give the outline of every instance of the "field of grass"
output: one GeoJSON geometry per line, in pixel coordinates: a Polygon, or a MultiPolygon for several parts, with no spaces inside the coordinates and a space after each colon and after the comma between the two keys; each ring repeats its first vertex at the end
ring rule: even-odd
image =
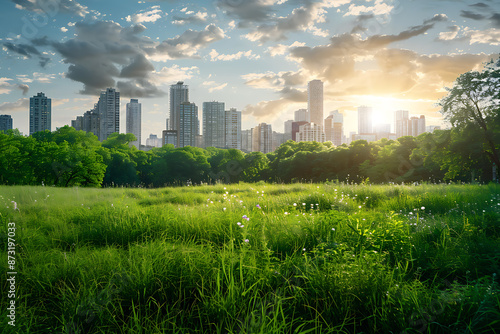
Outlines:
{"type": "Polygon", "coordinates": [[[332,183],[283,185],[249,184],[153,189],[97,189],[38,187],[0,187],[0,242],[2,253],[1,333],[465,333],[492,333],[500,331],[500,185],[349,185],[332,183]],[[8,324],[10,278],[7,251],[10,246],[15,248],[15,328],[8,324]],[[15,225],[15,237],[9,229],[15,225]]]}

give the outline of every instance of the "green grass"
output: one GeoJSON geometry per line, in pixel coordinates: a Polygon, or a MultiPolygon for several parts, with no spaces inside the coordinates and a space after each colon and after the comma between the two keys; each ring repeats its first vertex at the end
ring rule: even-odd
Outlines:
{"type": "Polygon", "coordinates": [[[249,184],[153,189],[66,189],[50,187],[0,187],[0,244],[5,255],[8,247],[8,222],[16,225],[16,327],[8,326],[8,265],[6,255],[2,259],[1,333],[489,333],[500,332],[500,289],[497,275],[500,271],[500,187],[496,185],[351,185],[329,183],[282,185],[249,184]]]}

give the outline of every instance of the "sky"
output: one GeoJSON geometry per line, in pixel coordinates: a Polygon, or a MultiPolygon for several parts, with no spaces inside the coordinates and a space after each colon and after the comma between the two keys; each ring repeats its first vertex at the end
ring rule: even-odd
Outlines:
{"type": "Polygon", "coordinates": [[[125,105],[132,98],[137,98],[142,105],[142,144],[151,133],[161,137],[169,111],[169,86],[181,80],[189,86],[190,101],[201,107],[205,101],[225,102],[226,109],[235,108],[242,111],[242,129],[248,129],[262,122],[270,123],[275,131],[283,132],[285,120],[293,119],[294,110],[307,107],[307,82],[318,78],[324,82],[324,116],[337,109],[344,115],[345,133],[357,130],[357,107],[363,105],[374,107],[374,123],[393,124],[393,111],[403,109],[414,115],[426,115],[427,125],[445,125],[436,104],[460,74],[472,70],[481,70],[487,61],[498,58],[500,41],[500,5],[498,0],[314,0],[306,1],[284,0],[221,0],[189,2],[174,0],[107,0],[4,0],[0,5],[2,16],[0,23],[0,114],[12,114],[15,128],[29,134],[29,98],[42,91],[52,99],[52,130],[65,125],[92,108],[102,90],[112,86],[121,92],[120,131],[125,132],[125,105]]]}

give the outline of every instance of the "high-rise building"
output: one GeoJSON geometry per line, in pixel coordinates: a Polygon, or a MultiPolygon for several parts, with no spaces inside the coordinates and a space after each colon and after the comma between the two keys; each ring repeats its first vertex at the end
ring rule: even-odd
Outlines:
{"type": "Polygon", "coordinates": [[[0,115],[0,131],[5,131],[12,130],[13,128],[13,121],[11,115],[0,115]]]}
{"type": "Polygon", "coordinates": [[[430,125],[431,126],[426,126],[426,132],[432,133],[436,130],[441,130],[441,127],[440,126],[430,125]]]}
{"type": "Polygon", "coordinates": [[[358,134],[371,134],[372,132],[372,108],[370,107],[365,106],[362,106],[358,107],[358,134]]]}
{"type": "Polygon", "coordinates": [[[292,140],[292,125],[294,121],[293,120],[289,120],[284,122],[284,141],[292,140]]]}
{"type": "Polygon", "coordinates": [[[342,145],[343,131],[343,115],[337,110],[331,112],[329,116],[325,119],[325,123],[324,127],[325,133],[325,141],[330,141],[336,146],[342,145]]]}
{"type": "Polygon", "coordinates": [[[409,136],[413,136],[415,137],[425,132],[425,127],[426,129],[425,122],[425,117],[426,116],[422,115],[419,117],[411,117],[408,123],[408,134],[409,136]]]}
{"type": "Polygon", "coordinates": [[[139,103],[137,99],[131,99],[129,104],[127,102],[126,109],[126,134],[130,133],[134,134],[137,140],[130,143],[135,146],[139,149],[141,144],[141,103],[139,103]]]}
{"type": "Polygon", "coordinates": [[[294,112],[294,121],[297,122],[301,122],[303,121],[308,122],[309,116],[308,110],[306,109],[299,109],[294,112]]]}
{"type": "Polygon", "coordinates": [[[213,101],[214,102],[203,102],[203,135],[205,143],[204,144],[205,147],[210,147],[225,148],[225,103],[213,101]]]}
{"type": "Polygon", "coordinates": [[[409,112],[406,110],[398,110],[396,111],[395,112],[395,122],[394,120],[396,137],[398,138],[403,136],[407,136],[408,134],[409,112]]]}
{"type": "Polygon", "coordinates": [[[149,147],[162,147],[162,139],[160,138],[155,134],[150,134],[149,138],[146,139],[146,146],[149,147]]]}
{"type": "Polygon", "coordinates": [[[237,111],[234,107],[229,110],[225,111],[225,147],[231,149],[235,149],[242,150],[241,133],[241,111],[237,111]]]}
{"type": "Polygon", "coordinates": [[[100,128],[100,124],[99,115],[96,110],[97,104],[93,109],[85,112],[83,116],[77,116],[76,120],[71,120],[71,126],[77,130],[81,130],[87,132],[91,132],[98,137],[99,137],[100,128]]]}
{"type": "Polygon", "coordinates": [[[251,152],[252,150],[252,137],[253,129],[249,129],[247,130],[242,130],[241,133],[241,150],[245,152],[251,152]]]}
{"type": "Polygon", "coordinates": [[[181,103],[189,101],[189,93],[188,86],[183,84],[185,83],[180,81],[176,84],[170,86],[170,113],[169,122],[170,130],[179,130],[180,122],[179,116],[180,112],[180,107],[181,103]]]}
{"type": "Polygon", "coordinates": [[[168,144],[171,144],[175,146],[173,147],[177,147],[177,131],[175,130],[163,130],[162,146],[164,146],[168,144]]]}
{"type": "Polygon", "coordinates": [[[308,123],[307,121],[300,121],[298,122],[293,122],[292,125],[292,139],[293,141],[297,141],[297,134],[299,131],[301,126],[308,123]]]}
{"type": "Polygon", "coordinates": [[[323,113],[323,82],[320,80],[313,80],[308,83],[308,115],[309,117],[308,122],[313,123],[321,127],[323,126],[323,120],[324,122],[323,113]]]}
{"type": "Polygon", "coordinates": [[[196,137],[199,133],[198,108],[195,103],[185,102],[180,103],[179,116],[178,144],[177,147],[182,147],[189,146],[196,147],[196,137]]]}
{"type": "Polygon", "coordinates": [[[274,131],[273,132],[272,139],[273,137],[272,151],[274,151],[285,142],[285,134],[274,131]]]}
{"type": "Polygon", "coordinates": [[[99,140],[102,141],[106,140],[111,133],[119,132],[120,101],[120,93],[113,88],[107,88],[106,91],[101,92],[99,100],[97,104],[97,111],[99,115],[100,126],[99,127],[99,140]]]}
{"type": "Polygon", "coordinates": [[[47,130],[51,131],[51,99],[46,97],[44,93],[38,93],[37,95],[30,98],[29,121],[30,129],[29,134],[31,135],[36,132],[41,131],[47,130]]]}
{"type": "Polygon", "coordinates": [[[273,136],[272,125],[264,123],[260,123],[259,125],[252,129],[252,151],[256,152],[259,151],[265,154],[272,152],[273,140],[273,136]]]}
{"type": "Polygon", "coordinates": [[[324,142],[325,140],[325,134],[323,131],[322,126],[319,125],[314,123],[306,123],[308,124],[301,125],[299,128],[299,132],[297,132],[296,137],[296,141],[298,142],[309,141],[324,142]]]}

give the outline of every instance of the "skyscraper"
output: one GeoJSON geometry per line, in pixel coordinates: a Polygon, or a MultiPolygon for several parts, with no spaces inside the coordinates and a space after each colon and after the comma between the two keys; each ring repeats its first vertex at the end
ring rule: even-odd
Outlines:
{"type": "Polygon", "coordinates": [[[100,124],[99,115],[97,111],[97,103],[93,109],[85,112],[83,116],[77,116],[76,120],[71,120],[71,126],[78,130],[82,130],[86,132],[91,132],[98,137],[100,132],[100,124]]]}
{"type": "Polygon", "coordinates": [[[358,107],[358,134],[371,134],[372,132],[372,108],[370,107],[365,106],[362,106],[358,107]]]}
{"type": "Polygon", "coordinates": [[[100,126],[99,127],[99,140],[102,141],[106,140],[111,133],[119,132],[120,99],[120,93],[113,88],[107,88],[106,91],[102,91],[98,102],[96,110],[99,115],[100,126]]]}
{"type": "Polygon", "coordinates": [[[0,115],[0,131],[5,131],[14,129],[13,128],[13,121],[11,115],[0,115]]]}
{"type": "Polygon", "coordinates": [[[338,110],[334,110],[336,111],[331,112],[329,116],[325,120],[325,141],[330,141],[336,146],[342,145],[343,129],[343,116],[338,110]]]}
{"type": "Polygon", "coordinates": [[[251,152],[252,150],[252,145],[253,141],[252,139],[253,129],[249,129],[247,130],[242,130],[241,133],[241,150],[245,152],[251,152]]]}
{"type": "Polygon", "coordinates": [[[419,117],[411,117],[408,123],[408,134],[409,136],[413,136],[415,137],[425,132],[426,127],[425,124],[425,117],[426,116],[422,115],[419,117]]]}
{"type": "Polygon", "coordinates": [[[292,140],[292,125],[294,121],[292,120],[288,120],[284,122],[284,141],[292,140]]]}
{"type": "Polygon", "coordinates": [[[29,134],[31,135],[36,132],[41,131],[47,130],[51,131],[51,99],[46,97],[44,93],[38,93],[37,95],[30,98],[29,121],[30,125],[30,129],[29,134]]]}
{"type": "Polygon", "coordinates": [[[225,103],[213,101],[214,102],[203,102],[203,125],[204,147],[211,147],[224,148],[225,146],[225,103]]]}
{"type": "Polygon", "coordinates": [[[179,124],[178,139],[178,143],[177,147],[182,147],[189,146],[196,147],[196,137],[199,133],[198,108],[195,103],[181,102],[179,110],[179,124]]]}
{"type": "Polygon", "coordinates": [[[272,126],[269,124],[264,123],[260,123],[259,125],[252,129],[252,151],[256,152],[259,151],[265,154],[272,152],[273,139],[273,135],[272,126]]]}
{"type": "Polygon", "coordinates": [[[314,123],[322,127],[324,119],[323,116],[323,82],[320,80],[313,80],[308,83],[308,115],[309,119],[306,120],[309,122],[314,123]]]}
{"type": "Polygon", "coordinates": [[[409,135],[408,134],[409,112],[406,110],[399,110],[395,111],[395,128],[396,138],[409,135]]]}
{"type": "Polygon", "coordinates": [[[241,137],[241,111],[237,111],[234,107],[229,110],[225,111],[225,147],[235,149],[241,150],[242,146],[241,137]]]}
{"type": "Polygon", "coordinates": [[[135,146],[139,150],[141,143],[141,103],[139,103],[137,99],[131,99],[129,104],[128,102],[126,108],[126,134],[130,133],[134,134],[137,140],[130,143],[135,146]]]}
{"type": "Polygon", "coordinates": [[[307,109],[299,109],[294,112],[294,121],[297,122],[301,122],[303,121],[308,122],[309,116],[308,116],[309,114],[307,109]]]}
{"type": "Polygon", "coordinates": [[[180,125],[179,120],[180,107],[181,103],[189,101],[189,95],[188,86],[183,84],[185,82],[180,81],[176,84],[170,86],[170,113],[169,122],[170,129],[166,130],[179,130],[180,125]]]}
{"type": "Polygon", "coordinates": [[[323,131],[322,126],[315,123],[307,123],[305,124],[300,126],[299,128],[299,132],[297,132],[296,137],[296,141],[298,142],[309,141],[324,142],[325,140],[325,135],[323,131]]]}

